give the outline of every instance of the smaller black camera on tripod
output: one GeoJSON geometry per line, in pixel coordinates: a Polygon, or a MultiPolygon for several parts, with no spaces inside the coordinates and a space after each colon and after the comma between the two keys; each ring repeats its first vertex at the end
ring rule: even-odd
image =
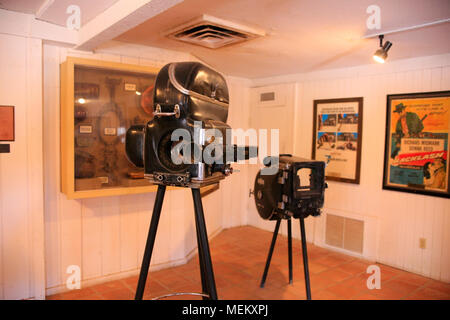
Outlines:
{"type": "Polygon", "coordinates": [[[256,176],[254,187],[255,201],[258,212],[263,219],[274,220],[281,218],[305,218],[310,215],[315,216],[320,215],[324,202],[324,191],[326,187],[325,178],[325,162],[305,159],[286,154],[279,157],[265,157],[264,164],[269,167],[274,161],[279,163],[279,170],[274,174],[265,174],[262,169],[256,176]]]}
{"type": "Polygon", "coordinates": [[[255,203],[258,212],[261,217],[266,220],[277,220],[262,280],[260,286],[264,287],[267,275],[280,226],[281,220],[285,219],[288,223],[289,280],[292,284],[292,236],[291,217],[296,218],[300,220],[303,259],[307,300],[311,299],[307,252],[305,228],[304,223],[304,219],[310,215],[317,216],[321,214],[321,209],[324,203],[324,192],[327,187],[325,180],[325,162],[305,159],[286,154],[279,157],[265,157],[264,164],[268,167],[278,163],[279,167],[278,171],[274,174],[268,174],[264,169],[260,170],[255,179],[254,190],[255,203]]]}

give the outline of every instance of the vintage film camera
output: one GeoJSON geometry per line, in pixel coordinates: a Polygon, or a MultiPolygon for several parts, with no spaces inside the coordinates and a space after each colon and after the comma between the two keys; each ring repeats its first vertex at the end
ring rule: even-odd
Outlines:
{"type": "Polygon", "coordinates": [[[264,168],[259,171],[255,179],[254,190],[256,208],[260,216],[265,220],[277,220],[260,286],[264,287],[281,222],[283,220],[287,220],[288,234],[289,272],[289,282],[293,284],[292,235],[292,218],[298,218],[300,223],[303,263],[303,267],[305,279],[306,296],[309,301],[311,298],[311,291],[309,273],[306,236],[304,219],[310,215],[315,216],[320,215],[324,202],[324,192],[327,187],[325,180],[325,162],[304,159],[290,155],[281,155],[278,157],[267,157],[263,160],[266,167],[270,167],[275,169],[275,174],[272,169],[269,171],[264,168]]]}
{"type": "Polygon", "coordinates": [[[269,166],[273,160],[279,162],[279,168],[277,174],[264,174],[264,170],[260,170],[255,178],[254,189],[255,202],[258,213],[263,219],[270,220],[297,218],[307,218],[309,215],[316,216],[320,215],[324,202],[324,192],[327,187],[325,180],[325,162],[305,159],[289,155],[280,155],[280,157],[266,157],[264,160],[264,165],[269,166]]]}
{"type": "Polygon", "coordinates": [[[145,125],[135,125],[128,130],[126,136],[126,152],[129,160],[138,167],[144,167],[144,176],[155,184],[168,185],[196,188],[216,183],[232,173],[231,162],[242,160],[257,156],[256,148],[238,147],[231,144],[231,128],[227,123],[229,100],[228,88],[224,77],[215,71],[197,62],[169,63],[161,69],[156,78],[153,96],[153,104],[154,118],[145,125]],[[205,157],[205,150],[209,152],[210,157],[205,157]]]}

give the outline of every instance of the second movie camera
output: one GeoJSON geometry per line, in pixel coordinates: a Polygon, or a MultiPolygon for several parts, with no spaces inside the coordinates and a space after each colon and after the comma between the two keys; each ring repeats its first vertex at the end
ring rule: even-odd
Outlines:
{"type": "Polygon", "coordinates": [[[254,188],[255,203],[259,214],[263,219],[270,220],[276,220],[282,218],[307,218],[309,215],[316,216],[320,215],[324,202],[324,192],[327,187],[325,180],[325,162],[321,161],[309,160],[289,155],[280,155],[280,157],[266,157],[263,163],[268,166],[278,162],[279,168],[275,174],[264,174],[264,169],[260,170],[255,179],[254,188]]]}

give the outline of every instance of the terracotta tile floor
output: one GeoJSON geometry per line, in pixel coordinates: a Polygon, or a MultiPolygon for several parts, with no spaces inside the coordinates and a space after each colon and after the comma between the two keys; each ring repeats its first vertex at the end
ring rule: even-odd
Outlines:
{"type": "MultiPolygon", "coordinates": [[[[273,233],[246,226],[224,230],[210,242],[211,253],[219,299],[245,300],[282,299],[290,300],[305,299],[305,292],[301,253],[301,244],[299,240],[293,239],[294,282],[289,286],[288,279],[288,258],[286,237],[280,235],[274,252],[265,287],[259,287],[271,239],[273,233]]],[[[381,290],[369,290],[366,285],[367,278],[366,269],[370,262],[365,261],[308,244],[309,263],[311,279],[312,298],[329,300],[346,299],[450,299],[450,284],[444,283],[379,264],[381,271],[381,290]]],[[[149,299],[166,294],[177,292],[201,292],[201,286],[197,255],[184,265],[149,273],[144,299],[149,299]]],[[[47,297],[49,299],[133,299],[138,277],[132,277],[47,297]]],[[[201,299],[197,296],[177,296],[165,299],[201,299]]]]}

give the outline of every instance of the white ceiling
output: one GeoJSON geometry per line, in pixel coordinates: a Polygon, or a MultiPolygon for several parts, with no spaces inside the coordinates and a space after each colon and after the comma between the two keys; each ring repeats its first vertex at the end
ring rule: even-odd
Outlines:
{"type": "Polygon", "coordinates": [[[29,14],[36,14],[42,6],[44,9],[37,18],[41,20],[62,26],[66,26],[66,22],[70,14],[67,14],[66,10],[71,5],[76,5],[80,7],[81,17],[81,26],[82,26],[91,20],[118,1],[119,0],[0,0],[0,8],[29,14]]]}
{"type": "MultiPolygon", "coordinates": [[[[181,3],[119,36],[115,40],[125,42],[188,52],[201,59],[225,74],[250,78],[255,78],[312,71],[323,69],[352,66],[373,63],[371,56],[378,46],[378,39],[362,39],[365,34],[378,32],[368,32],[366,25],[367,14],[366,10],[369,5],[376,4],[381,8],[382,32],[450,18],[450,0],[342,0],[338,1],[324,0],[234,0],[221,1],[201,0],[186,0],[181,3]],[[239,23],[264,29],[268,33],[266,37],[219,49],[208,49],[167,39],[163,34],[172,28],[196,18],[202,14],[206,14],[239,23]]],[[[446,53],[450,53],[450,22],[438,25],[390,35],[385,38],[394,44],[389,53],[389,60],[400,59],[446,53]]]]}
{"type": "Polygon", "coordinates": [[[41,6],[45,1],[46,0],[0,0],[0,8],[8,10],[20,12],[28,14],[35,14],[41,6]]]}
{"type": "MultiPolygon", "coordinates": [[[[378,46],[378,38],[364,39],[366,34],[384,32],[450,18],[450,0],[259,0],[185,0],[173,6],[167,6],[167,10],[150,15],[147,10],[152,10],[151,3],[168,1],[160,0],[133,2],[126,0],[0,0],[0,8],[31,14],[39,12],[38,19],[64,26],[69,15],[65,11],[70,4],[80,5],[82,26],[113,5],[120,4],[119,8],[139,8],[141,3],[144,9],[130,14],[131,20],[139,18],[143,22],[137,26],[118,14],[116,24],[111,23],[112,28],[119,28],[115,25],[121,23],[120,28],[127,31],[116,37],[112,43],[120,42],[181,51],[192,54],[225,74],[249,78],[257,78],[368,64],[373,63],[371,56],[378,46]],[[246,42],[217,49],[209,49],[172,40],[164,36],[167,31],[204,14],[264,30],[267,36],[246,42]],[[381,30],[368,31],[366,25],[367,7],[373,3],[381,7],[381,30]]],[[[393,43],[387,63],[393,60],[439,54],[450,53],[450,23],[446,22],[438,25],[386,35],[385,39],[393,43]]],[[[102,27],[103,19],[92,28],[102,34],[108,33],[102,27]]],[[[102,38],[103,42],[111,39],[102,38]]],[[[171,0],[174,4],[178,1],[171,0]]]]}

